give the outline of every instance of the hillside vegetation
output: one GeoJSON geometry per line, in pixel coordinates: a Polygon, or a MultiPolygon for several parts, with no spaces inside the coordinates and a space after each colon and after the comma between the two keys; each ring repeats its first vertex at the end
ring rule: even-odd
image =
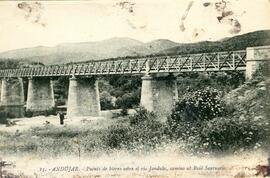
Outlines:
{"type": "Polygon", "coordinates": [[[159,52],[160,55],[165,54],[167,55],[172,54],[180,54],[201,53],[212,52],[223,51],[240,50],[244,50],[248,47],[261,46],[270,45],[270,30],[265,30],[261,31],[258,31],[245,34],[237,36],[230,38],[226,38],[222,40],[213,42],[207,41],[197,43],[185,44],[184,44],[171,48],[159,52]]]}

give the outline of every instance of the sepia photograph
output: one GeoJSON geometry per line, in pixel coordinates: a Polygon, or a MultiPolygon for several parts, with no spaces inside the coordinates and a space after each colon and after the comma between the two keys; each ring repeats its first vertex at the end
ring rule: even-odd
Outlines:
{"type": "Polygon", "coordinates": [[[0,0],[0,178],[119,178],[243,178],[270,177],[270,0],[81,0],[0,0]]]}

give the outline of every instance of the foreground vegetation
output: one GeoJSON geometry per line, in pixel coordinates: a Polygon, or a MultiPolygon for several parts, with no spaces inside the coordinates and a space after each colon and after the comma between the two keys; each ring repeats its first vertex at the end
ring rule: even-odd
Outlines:
{"type": "Polygon", "coordinates": [[[104,121],[102,120],[80,126],[66,126],[61,128],[48,124],[42,127],[36,127],[29,130],[15,133],[1,132],[0,136],[1,152],[10,154],[19,153],[33,153],[43,156],[74,155],[81,156],[91,154],[93,155],[98,154],[109,153],[114,150],[124,150],[132,152],[149,152],[166,148],[171,145],[176,145],[178,151],[184,151],[192,153],[223,153],[227,152],[234,153],[245,150],[262,149],[266,149],[270,146],[269,123],[269,90],[270,82],[268,72],[270,71],[264,66],[253,79],[228,92],[214,88],[213,86],[203,87],[195,91],[191,90],[187,92],[182,96],[166,122],[160,122],[158,117],[154,113],[148,112],[140,107],[134,115],[126,116],[122,116],[104,121]]]}

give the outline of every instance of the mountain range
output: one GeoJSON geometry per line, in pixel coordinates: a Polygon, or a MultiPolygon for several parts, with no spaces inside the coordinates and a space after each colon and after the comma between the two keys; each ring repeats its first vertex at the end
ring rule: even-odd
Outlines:
{"type": "Polygon", "coordinates": [[[11,59],[34,62],[40,62],[46,64],[57,64],[73,62],[79,62],[112,58],[125,57],[133,57],[155,55],[169,55],[178,54],[197,53],[219,51],[239,50],[244,49],[247,47],[270,45],[270,30],[262,30],[228,38],[217,41],[206,41],[195,43],[178,43],[165,39],[160,39],[144,43],[140,41],[129,38],[113,38],[106,40],[94,42],[72,43],[66,43],[51,47],[39,46],[31,48],[27,48],[12,50],[0,53],[0,60],[11,59]]]}

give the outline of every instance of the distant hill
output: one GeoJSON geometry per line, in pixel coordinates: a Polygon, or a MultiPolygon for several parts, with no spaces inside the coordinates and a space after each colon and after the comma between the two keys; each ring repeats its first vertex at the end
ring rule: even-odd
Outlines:
{"type": "Polygon", "coordinates": [[[220,51],[241,50],[245,49],[248,47],[270,45],[270,30],[263,30],[261,31],[257,31],[241,35],[223,39],[219,41],[209,42],[211,41],[205,41],[197,43],[182,44],[171,48],[160,51],[158,54],[160,55],[181,54],[198,53],[213,52],[220,51]]]}
{"type": "Polygon", "coordinates": [[[50,47],[38,46],[39,47],[21,49],[8,51],[0,54],[0,58],[21,59],[26,59],[31,61],[40,62],[47,64],[62,63],[90,60],[107,58],[114,57],[118,56],[117,50],[124,47],[128,48],[133,46],[137,46],[143,44],[142,42],[128,38],[113,38],[111,39],[105,40],[97,42],[73,43],[60,44],[54,47],[50,47]]]}
{"type": "Polygon", "coordinates": [[[205,41],[197,43],[178,43],[165,39],[159,39],[145,43],[129,38],[116,38],[95,42],[73,43],[68,43],[62,44],[52,47],[38,46],[38,47],[19,49],[0,53],[0,60],[6,59],[35,62],[40,62],[46,64],[57,64],[73,62],[78,62],[96,60],[129,56],[132,57],[154,55],[162,55],[183,54],[192,53],[211,52],[218,51],[239,50],[254,46],[270,45],[270,30],[265,30],[261,31],[257,31],[237,36],[230,38],[226,38],[219,41],[209,42],[211,41],[205,41]]]}
{"type": "Polygon", "coordinates": [[[9,51],[0,53],[0,59],[20,59],[29,61],[40,62],[46,64],[57,64],[61,63],[76,62],[103,59],[130,56],[139,56],[148,55],[159,52],[159,51],[173,47],[179,44],[169,40],[161,39],[152,41],[148,43],[143,43],[139,41],[133,39],[127,38],[113,38],[107,40],[95,42],[75,43],[71,43],[61,44],[54,47],[48,47],[40,46],[32,48],[27,48],[9,51]]]}
{"type": "Polygon", "coordinates": [[[120,54],[121,50],[122,52],[122,57],[127,56],[139,56],[155,54],[163,50],[175,47],[181,44],[165,39],[157,39],[159,40],[155,40],[145,43],[144,43],[140,45],[134,46],[131,48],[122,48],[118,50],[120,54]]]}

